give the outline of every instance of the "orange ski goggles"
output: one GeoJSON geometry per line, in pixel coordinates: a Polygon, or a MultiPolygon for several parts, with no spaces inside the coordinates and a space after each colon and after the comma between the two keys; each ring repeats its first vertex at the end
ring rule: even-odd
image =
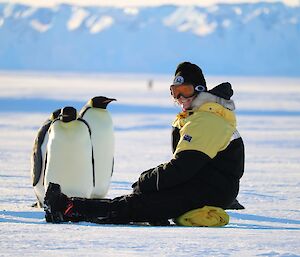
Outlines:
{"type": "Polygon", "coordinates": [[[170,87],[171,95],[172,95],[174,99],[179,99],[180,96],[183,96],[184,98],[188,98],[193,96],[195,94],[195,90],[193,85],[191,84],[183,84],[179,85],[171,85],[170,87]]]}

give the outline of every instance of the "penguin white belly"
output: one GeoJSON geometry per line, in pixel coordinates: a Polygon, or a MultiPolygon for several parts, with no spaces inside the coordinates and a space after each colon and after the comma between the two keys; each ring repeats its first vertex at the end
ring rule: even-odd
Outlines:
{"type": "Polygon", "coordinates": [[[95,187],[92,193],[91,198],[100,198],[105,196],[109,188],[112,172],[113,167],[114,147],[114,142],[113,125],[111,117],[107,110],[98,108],[89,108],[84,114],[84,118],[88,123],[92,132],[92,141],[94,153],[95,182],[95,187]]]}
{"type": "Polygon", "coordinates": [[[93,190],[93,182],[94,178],[93,174],[92,151],[92,146],[88,127],[84,122],[76,120],[66,123],[59,120],[53,123],[50,128],[49,139],[47,147],[47,159],[45,177],[45,187],[47,187],[50,182],[60,184],[63,193],[70,197],[77,197],[90,198],[93,190]]]}

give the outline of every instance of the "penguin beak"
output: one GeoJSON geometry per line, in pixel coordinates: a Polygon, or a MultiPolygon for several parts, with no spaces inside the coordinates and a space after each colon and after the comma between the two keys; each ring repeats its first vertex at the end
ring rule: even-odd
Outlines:
{"type": "Polygon", "coordinates": [[[113,101],[117,101],[118,100],[111,98],[109,98],[105,100],[104,99],[103,103],[109,103],[113,101]]]}

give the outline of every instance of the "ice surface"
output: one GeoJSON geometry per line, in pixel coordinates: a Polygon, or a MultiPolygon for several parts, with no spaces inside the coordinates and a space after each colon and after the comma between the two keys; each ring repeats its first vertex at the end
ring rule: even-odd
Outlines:
{"type": "Polygon", "coordinates": [[[49,74],[24,74],[0,73],[0,234],[1,256],[174,256],[300,256],[300,175],[300,79],[274,78],[236,78],[208,77],[209,88],[223,81],[231,81],[235,91],[239,130],[244,139],[246,147],[246,167],[238,199],[247,208],[242,211],[228,211],[231,218],[230,223],[222,228],[147,227],[133,226],[94,225],[82,222],[77,224],[46,224],[42,210],[29,207],[35,200],[30,177],[30,156],[34,138],[39,127],[53,109],[71,104],[79,108],[90,98],[96,95],[104,95],[119,99],[109,106],[114,121],[116,140],[115,169],[108,197],[129,193],[131,184],[144,170],[171,159],[170,124],[178,110],[174,105],[169,95],[169,85],[171,78],[167,76],[153,76],[153,89],[148,88],[149,76],[113,75],[49,74]]]}

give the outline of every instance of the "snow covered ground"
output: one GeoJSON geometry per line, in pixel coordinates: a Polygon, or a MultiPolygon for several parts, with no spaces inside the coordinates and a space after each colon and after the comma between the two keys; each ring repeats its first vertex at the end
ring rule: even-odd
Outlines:
{"type": "Polygon", "coordinates": [[[0,256],[170,256],[300,256],[300,174],[300,79],[284,78],[276,78],[208,77],[208,83],[210,87],[226,80],[231,81],[235,91],[239,130],[244,138],[246,149],[246,167],[238,200],[247,207],[241,211],[228,211],[231,217],[230,224],[221,228],[154,227],[101,225],[85,223],[71,224],[46,224],[42,210],[30,207],[35,200],[29,172],[31,150],[37,130],[52,110],[67,105],[73,105],[79,109],[89,98],[98,95],[118,98],[118,102],[112,103],[110,108],[114,122],[116,139],[115,169],[108,197],[111,197],[130,192],[130,185],[138,176],[144,170],[166,161],[171,157],[170,134],[170,123],[178,110],[169,95],[169,85],[172,78],[167,76],[132,75],[28,74],[0,73],[0,250],[0,256]],[[147,85],[149,78],[154,80],[153,88],[149,89],[147,85]]]}

